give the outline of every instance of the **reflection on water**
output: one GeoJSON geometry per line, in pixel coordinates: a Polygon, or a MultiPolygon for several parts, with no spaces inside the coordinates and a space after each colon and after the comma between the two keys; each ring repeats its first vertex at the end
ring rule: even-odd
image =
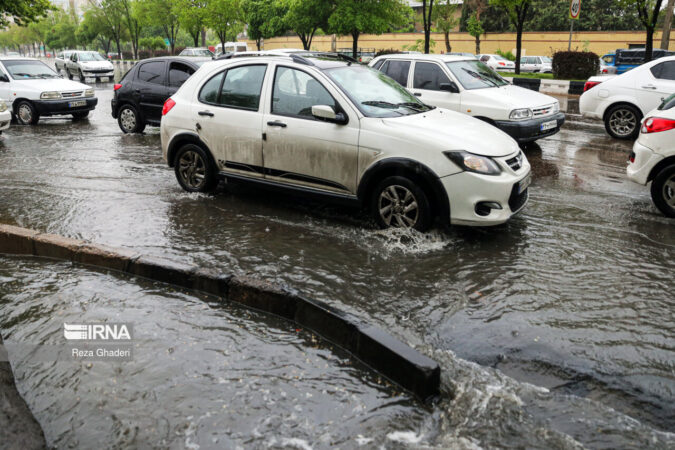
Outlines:
{"type": "MultiPolygon", "coordinates": [[[[0,221],[142,251],[230,272],[246,273],[296,288],[309,295],[329,301],[388,330],[442,362],[445,376],[444,389],[457,397],[445,399],[430,412],[409,405],[397,418],[406,426],[385,428],[384,442],[403,445],[418,442],[440,446],[461,445],[501,446],[508,442],[515,445],[566,448],[580,443],[590,447],[667,447],[674,437],[658,432],[675,430],[673,283],[675,227],[653,208],[647,188],[629,183],[624,176],[624,158],[631,145],[608,138],[601,127],[569,123],[561,133],[524,149],[535,170],[529,206],[508,224],[488,229],[453,228],[448,234],[437,231],[427,235],[375,230],[367,217],[358,211],[235,186],[224,186],[216,196],[184,194],[160,156],[158,129],[149,127],[145,135],[123,135],[110,115],[110,87],[97,91],[100,105],[87,123],[73,124],[67,119],[46,120],[36,127],[14,127],[3,135],[0,151],[0,221]]],[[[345,442],[364,432],[355,426],[337,434],[345,442]]],[[[384,390],[379,401],[397,402],[397,397],[384,390]]],[[[159,330],[169,327],[162,316],[155,318],[159,330]]]]}

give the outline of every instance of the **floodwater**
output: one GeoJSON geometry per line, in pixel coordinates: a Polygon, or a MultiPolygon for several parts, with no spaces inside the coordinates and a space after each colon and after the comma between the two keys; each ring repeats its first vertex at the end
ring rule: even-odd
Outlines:
{"type": "Polygon", "coordinates": [[[282,321],[158,284],[53,262],[11,258],[0,258],[0,330],[7,341],[28,339],[35,343],[54,342],[65,319],[131,321],[142,339],[132,363],[108,364],[36,363],[21,355],[10,355],[19,387],[52,444],[62,446],[99,443],[200,448],[245,446],[274,447],[387,447],[672,448],[675,444],[675,227],[651,203],[648,189],[625,180],[625,163],[631,144],[608,138],[601,126],[571,117],[561,133],[524,149],[535,174],[527,209],[503,226],[486,229],[455,228],[427,233],[376,230],[368,218],[358,211],[245,188],[224,186],[213,196],[184,193],[162,160],[157,128],[148,128],[145,135],[123,135],[110,115],[111,86],[98,89],[99,107],[87,122],[73,123],[68,119],[48,119],[33,127],[14,127],[0,137],[0,221],[242,274],[282,284],[328,302],[377,325],[440,362],[443,373],[443,398],[434,405],[422,405],[328,345],[282,321]]]}

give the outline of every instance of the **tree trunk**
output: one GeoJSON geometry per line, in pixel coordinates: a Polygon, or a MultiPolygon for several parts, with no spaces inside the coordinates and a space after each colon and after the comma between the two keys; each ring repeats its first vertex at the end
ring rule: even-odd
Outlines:
{"type": "Polygon", "coordinates": [[[198,29],[192,36],[193,37],[194,45],[195,47],[199,47],[199,36],[200,34],[198,29]]]}
{"type": "Polygon", "coordinates": [[[262,50],[261,49],[261,38],[257,38],[255,42],[256,42],[256,46],[258,51],[262,50]]]}
{"type": "Polygon", "coordinates": [[[647,27],[646,30],[645,56],[644,63],[651,61],[653,57],[653,41],[654,27],[647,27]]]}
{"type": "Polygon", "coordinates": [[[305,50],[309,50],[309,45],[307,39],[307,35],[303,33],[297,33],[300,38],[303,45],[303,49],[305,50]]]}
{"type": "Polygon", "coordinates": [[[480,50],[480,36],[476,36],[475,39],[475,54],[477,55],[481,53],[480,50]]]}
{"type": "Polygon", "coordinates": [[[452,49],[449,38],[449,32],[445,32],[444,34],[446,50],[446,53],[450,53],[452,50],[452,49]]]}
{"type": "Polygon", "coordinates": [[[670,41],[670,34],[672,23],[675,6],[675,0],[669,0],[666,9],[666,14],[663,27],[661,45],[661,49],[668,50],[670,41]]]}
{"type": "Polygon", "coordinates": [[[354,59],[358,59],[358,40],[360,35],[360,31],[353,31],[351,34],[353,39],[353,43],[352,48],[353,55],[352,55],[354,59]]]}
{"type": "Polygon", "coordinates": [[[207,29],[203,28],[201,30],[201,46],[204,47],[206,46],[206,30],[207,29]]]}
{"type": "Polygon", "coordinates": [[[517,75],[520,74],[520,65],[522,46],[522,35],[523,31],[524,21],[520,21],[522,22],[518,24],[517,31],[516,54],[515,68],[515,72],[517,75]]]}

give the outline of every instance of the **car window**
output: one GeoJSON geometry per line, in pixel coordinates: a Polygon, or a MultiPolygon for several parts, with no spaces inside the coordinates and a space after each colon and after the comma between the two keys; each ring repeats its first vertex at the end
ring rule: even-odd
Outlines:
{"type": "Polygon", "coordinates": [[[658,108],[658,110],[667,110],[671,109],[675,107],[675,94],[674,94],[669,97],[665,98],[664,100],[658,108]]]}
{"type": "Polygon", "coordinates": [[[138,71],[138,79],[145,82],[155,84],[164,84],[165,72],[165,62],[161,61],[154,62],[145,63],[141,65],[138,71]]]}
{"type": "Polygon", "coordinates": [[[449,62],[445,64],[465,89],[477,89],[502,86],[508,84],[503,78],[482,62],[473,60],[449,62]]]}
{"type": "Polygon", "coordinates": [[[372,67],[375,69],[379,69],[383,64],[386,60],[382,59],[384,60],[380,60],[374,63],[372,67]]]}
{"type": "Polygon", "coordinates": [[[316,105],[327,105],[332,107],[335,112],[338,109],[335,101],[329,92],[312,76],[302,71],[285,67],[278,67],[276,71],[273,89],[272,104],[272,113],[283,115],[299,116],[305,118],[313,119],[311,108],[316,105]]]}
{"type": "Polygon", "coordinates": [[[614,57],[610,55],[606,55],[602,57],[602,59],[604,62],[609,64],[613,62],[614,57]]]}
{"type": "Polygon", "coordinates": [[[670,80],[675,80],[675,61],[667,61],[654,66],[650,69],[652,73],[655,77],[659,79],[670,80]]]}
{"type": "Polygon", "coordinates": [[[480,61],[485,62],[489,60],[491,58],[488,56],[482,56],[480,59],[480,61]]]}
{"type": "Polygon", "coordinates": [[[176,62],[171,62],[169,70],[169,85],[172,87],[179,87],[194,73],[194,69],[184,64],[176,62]]]}
{"type": "Polygon", "coordinates": [[[390,60],[387,66],[383,70],[383,72],[403,86],[405,87],[407,84],[410,65],[410,61],[406,61],[390,60]]]}
{"type": "Polygon", "coordinates": [[[217,103],[223,106],[254,110],[258,110],[262,85],[267,65],[248,65],[231,69],[226,72],[217,103]]]}
{"type": "Polygon", "coordinates": [[[449,83],[450,81],[446,74],[442,71],[441,67],[434,63],[421,62],[417,62],[414,71],[414,88],[440,91],[440,83],[449,83]]]}
{"type": "Polygon", "coordinates": [[[198,97],[200,101],[205,103],[216,104],[218,100],[218,96],[222,82],[225,72],[222,72],[211,78],[207,83],[206,82],[203,86],[198,97]]]}

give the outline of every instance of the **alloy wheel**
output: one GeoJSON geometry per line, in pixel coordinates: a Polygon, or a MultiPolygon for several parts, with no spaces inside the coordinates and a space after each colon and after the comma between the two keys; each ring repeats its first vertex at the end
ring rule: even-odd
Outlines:
{"type": "Polygon", "coordinates": [[[417,201],[415,197],[411,191],[405,187],[398,185],[390,185],[381,192],[378,201],[379,214],[386,225],[394,227],[410,228],[414,227],[418,220],[419,214],[419,209],[417,201]]]}
{"type": "Polygon", "coordinates": [[[18,116],[22,122],[22,123],[26,124],[31,123],[33,117],[33,113],[32,110],[29,105],[28,105],[24,103],[19,106],[18,111],[18,116]]]}
{"type": "Polygon", "coordinates": [[[632,111],[625,109],[619,109],[614,111],[610,117],[609,122],[610,127],[618,136],[628,136],[633,133],[637,125],[637,118],[632,111]]]}
{"type": "Polygon", "coordinates": [[[130,132],[134,130],[137,122],[135,113],[129,108],[124,108],[120,115],[120,120],[126,132],[130,132]]]}
{"type": "Polygon", "coordinates": [[[675,209],[675,173],[663,184],[662,192],[663,198],[667,205],[674,209],[675,209]]]}
{"type": "Polygon", "coordinates": [[[186,185],[193,189],[197,190],[201,188],[205,181],[206,171],[206,166],[201,156],[195,151],[188,150],[179,158],[179,173],[181,178],[185,185],[186,185]]]}

